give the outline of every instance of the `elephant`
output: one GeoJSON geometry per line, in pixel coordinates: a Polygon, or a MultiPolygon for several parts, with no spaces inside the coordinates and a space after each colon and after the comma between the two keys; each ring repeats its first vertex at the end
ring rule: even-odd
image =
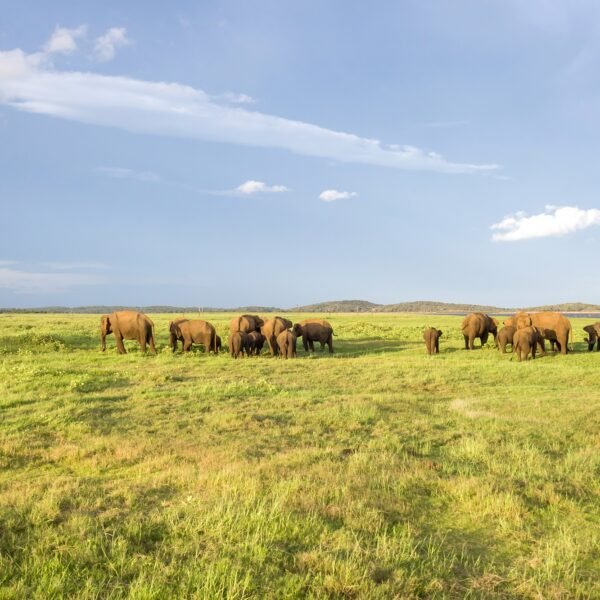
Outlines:
{"type": "Polygon", "coordinates": [[[200,344],[204,345],[204,351],[218,353],[216,331],[213,325],[206,321],[202,320],[196,320],[180,319],[175,321],[171,321],[169,325],[169,342],[173,352],[177,351],[177,342],[181,340],[182,344],[183,352],[187,352],[191,350],[192,344],[200,344]]]}
{"type": "Polygon", "coordinates": [[[549,340],[554,347],[553,341],[556,343],[561,354],[566,354],[568,350],[569,335],[573,342],[572,326],[568,318],[557,312],[546,311],[534,313],[528,313],[523,311],[519,311],[512,317],[504,321],[504,325],[511,325],[518,329],[534,326],[539,330],[543,338],[549,340]]]}
{"type": "Polygon", "coordinates": [[[293,332],[298,337],[302,337],[303,346],[306,352],[310,351],[314,353],[314,342],[320,342],[322,351],[326,343],[330,353],[334,353],[332,338],[334,334],[333,329],[328,321],[320,319],[308,319],[293,325],[293,332]]]}
{"type": "Polygon", "coordinates": [[[216,353],[219,353],[222,349],[222,340],[220,336],[218,335],[216,335],[216,353]]]}
{"type": "Polygon", "coordinates": [[[503,354],[507,352],[506,347],[509,343],[511,346],[511,353],[513,350],[512,346],[514,334],[517,329],[513,326],[505,326],[498,332],[496,341],[498,348],[503,354]]]}
{"type": "Polygon", "coordinates": [[[242,316],[234,317],[230,322],[230,333],[233,333],[237,331],[248,333],[252,331],[260,331],[260,327],[264,325],[264,320],[256,315],[240,315],[242,316]]]}
{"type": "Polygon", "coordinates": [[[539,342],[539,337],[540,333],[536,326],[530,326],[528,327],[520,328],[515,331],[513,338],[513,353],[515,353],[519,362],[523,359],[528,360],[529,354],[531,354],[532,359],[535,359],[536,353],[536,348],[539,342]]]}
{"type": "Polygon", "coordinates": [[[434,353],[439,353],[439,339],[443,333],[442,331],[432,327],[425,329],[423,335],[425,341],[427,352],[430,356],[434,353]]]}
{"type": "Polygon", "coordinates": [[[262,351],[265,341],[265,337],[261,333],[256,331],[253,331],[247,334],[248,338],[248,351],[249,355],[259,355],[262,351]]]}
{"type": "Polygon", "coordinates": [[[101,348],[103,352],[106,350],[106,336],[113,333],[116,341],[117,349],[119,354],[126,354],[126,350],[122,340],[134,340],[138,341],[142,352],[146,352],[146,344],[149,344],[151,352],[156,354],[154,335],[154,325],[151,319],[144,314],[140,312],[128,310],[114,312],[109,315],[103,315],[101,318],[101,348]]]}
{"type": "Polygon", "coordinates": [[[229,349],[230,353],[233,358],[243,357],[244,351],[248,357],[248,335],[246,332],[238,331],[230,334],[229,341],[229,349]]]}
{"type": "Polygon", "coordinates": [[[484,313],[476,312],[466,316],[462,322],[461,327],[465,343],[465,349],[469,350],[474,350],[474,340],[479,337],[482,346],[486,344],[490,333],[492,334],[496,343],[498,321],[484,313]]]}
{"type": "Polygon", "coordinates": [[[585,340],[588,344],[588,351],[592,351],[594,349],[594,345],[596,345],[596,351],[600,351],[600,322],[583,327],[583,330],[588,334],[588,338],[585,338],[585,340]]]}
{"type": "Polygon", "coordinates": [[[279,333],[277,337],[277,344],[279,348],[279,352],[282,358],[286,359],[291,358],[295,358],[297,355],[296,350],[297,338],[295,334],[287,329],[279,333]]]}
{"type": "Polygon", "coordinates": [[[265,338],[272,356],[276,356],[278,351],[277,342],[276,342],[278,335],[282,332],[291,328],[293,324],[288,319],[282,318],[278,316],[268,320],[261,326],[260,331],[265,338]]]}

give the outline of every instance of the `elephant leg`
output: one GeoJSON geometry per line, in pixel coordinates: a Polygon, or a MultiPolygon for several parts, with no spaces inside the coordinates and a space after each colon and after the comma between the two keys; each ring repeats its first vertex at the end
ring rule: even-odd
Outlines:
{"type": "Polygon", "coordinates": [[[439,339],[436,339],[435,346],[435,353],[439,354],[439,339]]]}
{"type": "Polygon", "coordinates": [[[470,350],[474,350],[474,346],[475,336],[469,336],[468,342],[469,344],[469,348],[470,350]]]}
{"type": "Polygon", "coordinates": [[[489,335],[486,331],[480,338],[481,344],[482,347],[487,344],[487,343],[489,335]]]}
{"type": "Polygon", "coordinates": [[[469,348],[469,336],[463,334],[465,345],[465,349],[468,350],[469,348]]]}
{"type": "Polygon", "coordinates": [[[564,355],[567,354],[568,350],[568,333],[564,336],[559,337],[561,338],[557,338],[557,342],[559,346],[560,353],[564,355]]]}
{"type": "Polygon", "coordinates": [[[314,343],[312,339],[309,339],[308,344],[309,342],[310,351],[314,353],[315,349],[314,348],[314,343]]]}
{"type": "Polygon", "coordinates": [[[123,343],[123,339],[120,333],[115,332],[114,334],[116,342],[117,348],[119,354],[125,354],[127,353],[125,347],[123,343]]]}
{"type": "Polygon", "coordinates": [[[303,335],[302,337],[302,341],[305,352],[309,352],[308,339],[306,335],[303,335]]]}
{"type": "Polygon", "coordinates": [[[327,340],[327,344],[329,349],[329,353],[331,354],[335,353],[334,352],[333,348],[332,335],[330,334],[327,340]]]}
{"type": "Polygon", "coordinates": [[[596,351],[600,351],[600,339],[599,337],[597,343],[596,347],[596,351]]]}
{"type": "Polygon", "coordinates": [[[140,336],[139,342],[140,346],[140,350],[142,353],[146,353],[146,336],[145,332],[142,332],[140,336]]]}

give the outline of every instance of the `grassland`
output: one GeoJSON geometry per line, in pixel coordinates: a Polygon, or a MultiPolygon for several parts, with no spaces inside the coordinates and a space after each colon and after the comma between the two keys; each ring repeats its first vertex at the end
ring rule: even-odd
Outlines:
{"type": "MultiPolygon", "coordinates": [[[[306,357],[301,349],[295,362],[261,357],[233,361],[228,355],[172,355],[167,346],[167,315],[154,315],[159,353],[143,357],[132,342],[128,356],[117,356],[112,338],[107,353],[100,353],[96,315],[0,315],[0,598],[221,598],[600,598],[600,355],[584,351],[582,323],[574,319],[578,353],[519,363],[489,347],[469,353],[462,350],[457,317],[370,314],[333,316],[337,354],[306,357]],[[426,357],[420,334],[424,325],[437,325],[445,331],[440,356],[426,357]]],[[[229,314],[204,315],[225,334],[229,314]]]]}

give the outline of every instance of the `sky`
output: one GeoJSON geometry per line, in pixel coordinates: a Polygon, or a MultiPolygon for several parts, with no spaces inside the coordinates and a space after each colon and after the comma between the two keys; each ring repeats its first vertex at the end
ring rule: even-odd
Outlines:
{"type": "Polygon", "coordinates": [[[157,2],[1,1],[0,31],[0,307],[100,305],[275,306],[286,308],[325,300],[362,299],[383,303],[432,300],[514,307],[573,301],[600,302],[597,256],[600,239],[599,157],[600,121],[600,4],[594,1],[512,0],[416,0],[351,3],[342,0],[157,2]]]}

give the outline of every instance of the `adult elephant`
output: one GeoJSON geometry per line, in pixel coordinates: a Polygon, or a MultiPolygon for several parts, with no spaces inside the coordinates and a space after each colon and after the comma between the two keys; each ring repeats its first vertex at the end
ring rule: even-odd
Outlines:
{"type": "Polygon", "coordinates": [[[287,319],[278,316],[264,322],[260,329],[260,331],[265,338],[269,347],[270,352],[272,356],[276,356],[278,352],[277,339],[278,335],[284,331],[288,330],[293,327],[293,323],[287,319]]]}
{"type": "Polygon", "coordinates": [[[531,313],[519,311],[512,317],[503,322],[505,325],[514,326],[517,330],[533,326],[537,328],[542,338],[558,345],[561,354],[566,354],[568,351],[568,346],[569,336],[573,342],[572,326],[568,318],[558,312],[546,311],[531,313]]]}
{"type": "Polygon", "coordinates": [[[253,331],[260,331],[261,326],[264,324],[264,320],[256,315],[250,315],[244,314],[230,320],[230,333],[232,334],[238,331],[249,333],[253,331]]]}
{"type": "Polygon", "coordinates": [[[328,321],[321,319],[308,319],[295,324],[293,327],[294,334],[298,337],[302,337],[303,346],[306,352],[310,351],[314,353],[314,342],[320,342],[322,351],[326,343],[330,353],[334,353],[332,338],[334,334],[332,326],[328,321]]]}
{"type": "Polygon", "coordinates": [[[594,349],[594,345],[596,345],[596,350],[600,352],[600,322],[583,327],[583,330],[589,335],[585,340],[588,344],[588,351],[592,351],[594,349]]]}
{"type": "Polygon", "coordinates": [[[212,350],[216,355],[218,352],[218,344],[216,331],[213,325],[206,321],[202,320],[196,320],[180,319],[175,321],[171,321],[169,325],[169,342],[173,352],[177,351],[177,345],[178,341],[182,342],[183,353],[191,350],[192,344],[203,344],[206,353],[212,350]]]}
{"type": "Polygon", "coordinates": [[[103,353],[106,349],[106,336],[112,333],[115,337],[117,348],[119,354],[126,354],[126,350],[122,340],[135,340],[139,342],[142,352],[146,352],[146,344],[149,344],[151,351],[156,354],[154,338],[154,325],[151,319],[141,312],[126,310],[124,311],[117,311],[101,317],[101,345],[103,353]]]}
{"type": "Polygon", "coordinates": [[[486,344],[490,333],[492,334],[496,343],[498,321],[486,314],[479,312],[468,314],[465,318],[464,317],[461,327],[465,343],[465,349],[474,350],[474,340],[479,337],[482,346],[486,344]]]}

